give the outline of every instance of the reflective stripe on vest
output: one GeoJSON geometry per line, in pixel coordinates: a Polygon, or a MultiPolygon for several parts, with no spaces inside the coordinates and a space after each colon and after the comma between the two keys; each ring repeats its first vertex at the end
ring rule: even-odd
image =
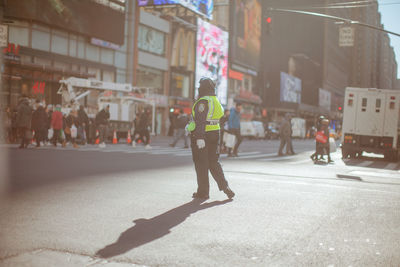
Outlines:
{"type": "Polygon", "coordinates": [[[220,129],[219,120],[223,115],[224,114],[224,110],[216,96],[205,96],[200,98],[195,102],[195,103],[192,108],[192,115],[194,119],[195,117],[195,107],[200,100],[207,100],[208,102],[208,107],[207,122],[210,122],[206,126],[205,132],[218,130],[220,129]]]}

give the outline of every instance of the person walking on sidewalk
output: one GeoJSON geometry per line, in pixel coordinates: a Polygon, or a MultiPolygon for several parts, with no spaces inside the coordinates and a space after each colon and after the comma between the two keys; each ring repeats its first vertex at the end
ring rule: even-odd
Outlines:
{"type": "Polygon", "coordinates": [[[40,143],[43,142],[43,145],[44,144],[47,138],[47,129],[48,117],[42,103],[36,103],[37,107],[35,111],[33,112],[32,117],[32,128],[35,132],[35,136],[34,137],[36,141],[36,147],[40,147],[40,143]]]}
{"type": "Polygon", "coordinates": [[[188,144],[187,141],[188,138],[186,134],[185,128],[189,120],[188,116],[184,113],[182,109],[180,109],[179,112],[179,114],[176,121],[176,134],[174,140],[170,145],[171,147],[175,147],[176,144],[183,136],[184,140],[184,148],[188,148],[188,144]]]}
{"type": "Polygon", "coordinates": [[[31,137],[32,133],[31,130],[32,110],[30,106],[29,105],[29,99],[25,97],[23,97],[20,101],[18,107],[17,117],[16,120],[16,124],[19,130],[19,134],[21,138],[21,145],[18,147],[22,149],[27,148],[31,141],[31,137]]]}
{"type": "Polygon", "coordinates": [[[229,187],[222,168],[219,162],[219,157],[218,148],[220,129],[219,120],[223,115],[224,111],[215,93],[215,83],[209,78],[200,78],[199,97],[192,107],[192,116],[193,120],[188,124],[187,129],[191,134],[191,139],[192,157],[194,162],[197,178],[197,191],[193,194],[192,198],[209,199],[209,170],[217,183],[220,191],[222,191],[227,195],[229,199],[233,198],[235,194],[229,187]]]}
{"type": "Polygon", "coordinates": [[[136,142],[140,139],[144,142],[146,150],[147,149],[151,149],[150,142],[150,135],[149,130],[151,118],[150,115],[150,109],[146,109],[140,114],[139,118],[136,122],[136,126],[135,131],[139,137],[132,142],[132,147],[136,147],[136,142]]]}
{"type": "Polygon", "coordinates": [[[238,157],[238,149],[242,141],[242,138],[240,132],[240,115],[242,108],[242,104],[237,102],[236,107],[232,108],[231,108],[229,117],[228,122],[228,132],[236,136],[236,143],[233,149],[233,153],[231,148],[229,148],[228,155],[228,157],[238,157]]]}
{"type": "Polygon", "coordinates": [[[61,131],[63,128],[63,115],[61,111],[61,105],[57,104],[59,105],[56,105],[55,111],[52,112],[51,126],[53,130],[53,137],[52,142],[53,140],[53,145],[56,147],[59,140],[60,138],[60,142],[63,141],[61,137],[61,131]]]}
{"type": "Polygon", "coordinates": [[[283,149],[285,146],[286,144],[286,154],[291,154],[293,150],[291,147],[291,136],[292,132],[290,120],[290,115],[288,114],[286,114],[280,126],[279,132],[280,138],[280,144],[278,154],[278,156],[283,156],[283,149]]]}
{"type": "Polygon", "coordinates": [[[78,119],[80,127],[79,126],[78,132],[78,136],[79,134],[81,141],[82,139],[82,144],[88,143],[87,142],[87,141],[89,134],[89,118],[86,112],[83,105],[80,105],[78,112],[78,119]]]}
{"type": "Polygon", "coordinates": [[[107,135],[107,129],[109,121],[110,115],[109,110],[110,106],[108,104],[107,106],[97,113],[95,121],[99,132],[99,146],[100,148],[104,148],[106,147],[105,143],[105,139],[107,135]]]}

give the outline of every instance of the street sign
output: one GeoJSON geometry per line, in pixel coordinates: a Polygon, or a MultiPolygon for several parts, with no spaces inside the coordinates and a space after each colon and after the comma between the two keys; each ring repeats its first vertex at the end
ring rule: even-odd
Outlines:
{"type": "Polygon", "coordinates": [[[354,34],[355,32],[353,27],[347,26],[341,26],[339,30],[339,46],[344,47],[350,47],[354,45],[354,34]]]}
{"type": "Polygon", "coordinates": [[[8,44],[8,26],[6,25],[0,25],[0,47],[6,47],[8,44]]]}

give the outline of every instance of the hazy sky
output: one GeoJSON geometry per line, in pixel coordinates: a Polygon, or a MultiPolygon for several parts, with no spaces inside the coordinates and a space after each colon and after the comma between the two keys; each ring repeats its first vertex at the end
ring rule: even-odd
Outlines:
{"type": "MultiPolygon", "coordinates": [[[[382,16],[382,22],[386,30],[392,31],[400,34],[400,0],[378,0],[379,6],[379,10],[382,16]]],[[[398,78],[400,78],[400,37],[393,35],[389,35],[391,41],[390,42],[395,51],[397,64],[398,64],[398,78]]]]}

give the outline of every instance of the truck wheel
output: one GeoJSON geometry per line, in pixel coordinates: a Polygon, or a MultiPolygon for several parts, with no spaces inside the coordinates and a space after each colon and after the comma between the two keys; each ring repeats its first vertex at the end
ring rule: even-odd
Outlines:
{"type": "Polygon", "coordinates": [[[391,152],[385,152],[384,155],[384,159],[387,161],[393,161],[393,155],[395,155],[391,152]]]}

